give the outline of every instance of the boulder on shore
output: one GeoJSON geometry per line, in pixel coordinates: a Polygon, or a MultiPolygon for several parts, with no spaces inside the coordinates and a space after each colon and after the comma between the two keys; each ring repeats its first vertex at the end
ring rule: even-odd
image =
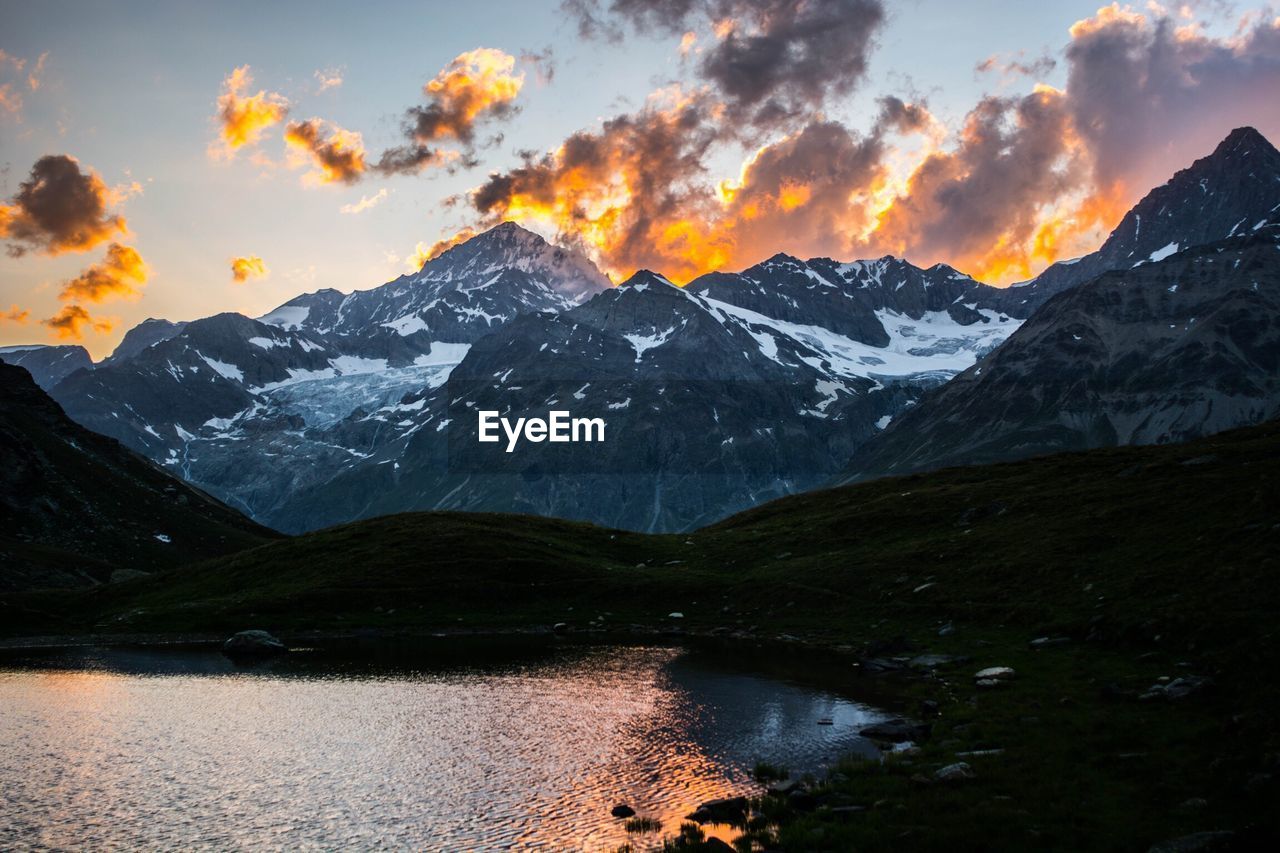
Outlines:
{"type": "Polygon", "coordinates": [[[222,649],[223,653],[229,657],[240,658],[267,657],[285,653],[288,649],[284,643],[268,632],[263,630],[245,630],[237,633],[224,642],[222,649]]]}
{"type": "Polygon", "coordinates": [[[969,765],[965,762],[959,762],[943,767],[935,772],[934,777],[938,782],[953,783],[973,779],[975,775],[969,765]]]}
{"type": "Polygon", "coordinates": [[[859,735],[874,740],[892,743],[899,743],[908,741],[917,742],[927,739],[932,727],[928,724],[911,722],[901,719],[894,719],[859,729],[859,735]]]}
{"type": "Polygon", "coordinates": [[[708,801],[702,804],[686,818],[701,824],[707,823],[724,824],[740,824],[746,820],[748,808],[748,801],[746,797],[733,797],[708,801]]]}

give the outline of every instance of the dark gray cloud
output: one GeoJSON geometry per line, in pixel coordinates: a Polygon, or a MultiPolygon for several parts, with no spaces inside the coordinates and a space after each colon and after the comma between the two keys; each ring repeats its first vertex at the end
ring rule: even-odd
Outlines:
{"type": "Polygon", "coordinates": [[[871,242],[877,247],[921,262],[939,260],[974,263],[1000,244],[1021,247],[1034,233],[1041,207],[1079,183],[1079,171],[1070,161],[1070,123],[1062,94],[1047,89],[1021,98],[985,97],[968,115],[956,146],[930,155],[915,170],[906,189],[881,218],[871,242]]]}
{"type": "Polygon", "coordinates": [[[1094,157],[1094,180],[1100,188],[1123,184],[1137,190],[1165,181],[1174,170],[1209,151],[1235,126],[1252,125],[1273,138],[1280,136],[1280,21],[1261,16],[1233,40],[1212,39],[1192,29],[1179,29],[1173,20],[1103,9],[1097,17],[1075,25],[1066,54],[1069,72],[1067,90],[1074,127],[1094,157]]]}
{"type": "Polygon", "coordinates": [[[628,26],[640,32],[680,33],[697,24],[714,26],[716,33],[695,64],[699,77],[714,87],[729,109],[729,119],[767,128],[822,108],[829,97],[849,94],[865,74],[875,35],[886,16],[880,0],[613,0],[605,9],[598,0],[568,0],[564,9],[577,19],[582,34],[617,38],[628,26]]]}
{"type": "MultiPolygon", "coordinates": [[[[460,55],[422,88],[427,102],[407,109],[402,124],[405,144],[385,150],[375,165],[376,170],[385,174],[415,172],[429,165],[448,163],[455,167],[475,165],[473,152],[477,127],[484,122],[508,118],[518,111],[515,100],[524,83],[524,74],[515,72],[515,57],[496,49],[478,48],[460,55]],[[444,153],[440,146],[447,142],[460,144],[462,152],[452,155],[444,153]]],[[[539,57],[544,68],[549,58],[539,57]]]]}
{"type": "Polygon", "coordinates": [[[112,193],[96,173],[82,171],[76,158],[66,155],[45,155],[35,162],[28,177],[7,204],[0,204],[0,237],[10,241],[9,254],[18,257],[33,249],[50,254],[86,251],[126,231],[126,221],[120,216],[106,213],[112,193]]]}

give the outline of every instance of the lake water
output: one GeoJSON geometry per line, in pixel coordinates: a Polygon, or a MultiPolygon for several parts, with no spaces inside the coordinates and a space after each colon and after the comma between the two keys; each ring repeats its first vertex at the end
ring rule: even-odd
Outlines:
{"type": "MultiPolygon", "coordinates": [[[[755,662],[741,652],[662,646],[588,645],[537,640],[501,643],[442,639],[437,642],[304,651],[251,668],[238,668],[215,651],[171,648],[83,648],[0,652],[0,848],[233,849],[354,848],[612,850],[629,839],[609,810],[620,802],[662,822],[668,834],[704,799],[758,791],[750,772],[759,759],[814,772],[848,751],[875,752],[857,728],[887,716],[872,707],[779,675],[780,665],[755,662]]],[[[635,838],[639,850],[656,838],[635,838]]]]}

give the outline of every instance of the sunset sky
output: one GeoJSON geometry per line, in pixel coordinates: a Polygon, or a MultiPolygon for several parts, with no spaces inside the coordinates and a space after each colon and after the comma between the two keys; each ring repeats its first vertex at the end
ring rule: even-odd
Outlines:
{"type": "Polygon", "coordinates": [[[257,315],[304,291],[372,288],[410,269],[439,244],[511,217],[551,239],[581,246],[616,280],[645,265],[682,282],[712,268],[740,269],[779,251],[844,259],[893,253],[925,266],[942,260],[993,284],[1026,279],[1055,259],[1091,251],[1132,202],[1245,123],[1280,141],[1280,13],[1274,7],[1216,2],[1179,6],[917,0],[655,0],[451,3],[35,3],[0,1],[0,275],[0,344],[78,341],[103,358],[128,328],[147,317],[190,319],[228,310],[257,315]]]}

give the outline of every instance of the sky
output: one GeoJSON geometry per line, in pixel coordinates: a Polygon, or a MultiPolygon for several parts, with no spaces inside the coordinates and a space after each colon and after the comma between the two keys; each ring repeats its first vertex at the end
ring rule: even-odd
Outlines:
{"type": "Polygon", "coordinates": [[[444,246],[508,218],[585,252],[617,281],[644,266],[682,282],[711,269],[742,269],[777,252],[848,259],[893,253],[923,266],[943,261],[994,285],[1028,278],[1053,261],[1093,250],[1133,202],[1245,123],[1280,141],[1280,12],[1268,5],[1207,2],[1190,5],[862,0],[574,0],[566,2],[368,3],[0,2],[0,317],[0,344],[79,342],[97,359],[109,354],[126,330],[149,316],[183,321],[230,310],[257,316],[305,291],[372,288],[414,268],[444,246]]]}

